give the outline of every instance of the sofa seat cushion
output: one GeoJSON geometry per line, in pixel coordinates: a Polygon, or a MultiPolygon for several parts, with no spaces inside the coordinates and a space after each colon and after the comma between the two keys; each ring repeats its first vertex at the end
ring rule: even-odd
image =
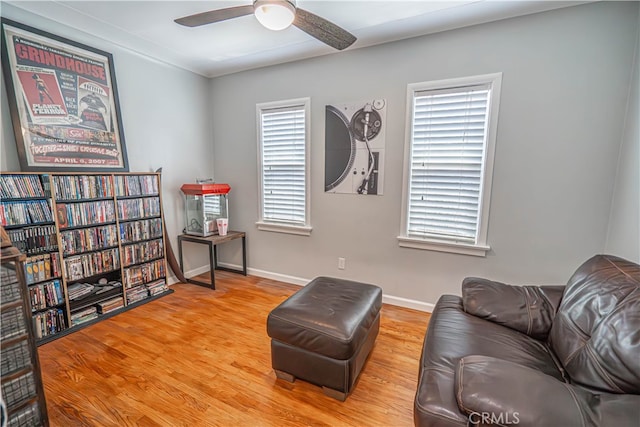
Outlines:
{"type": "Polygon", "coordinates": [[[468,356],[460,360],[456,373],[455,387],[457,400],[460,408],[474,421],[484,418],[506,425],[539,426],[591,426],[606,425],[619,427],[626,426],[637,426],[640,422],[640,396],[601,393],[593,393],[581,387],[560,382],[538,371],[499,359],[481,356],[468,356]]]}
{"type": "Polygon", "coordinates": [[[467,425],[468,417],[458,408],[454,389],[456,368],[460,359],[466,356],[473,355],[493,357],[522,365],[561,381],[563,377],[546,345],[518,331],[479,318],[465,312],[460,296],[443,295],[438,302],[431,316],[422,352],[420,375],[415,404],[415,425],[467,425]]]}

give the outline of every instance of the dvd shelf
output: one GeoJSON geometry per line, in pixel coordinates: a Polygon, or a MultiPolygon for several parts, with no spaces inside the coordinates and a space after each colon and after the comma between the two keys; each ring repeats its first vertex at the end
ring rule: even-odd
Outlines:
{"type": "Polygon", "coordinates": [[[29,312],[37,344],[41,344],[76,330],[79,325],[85,325],[113,315],[135,303],[171,292],[166,285],[166,264],[159,173],[0,173],[0,220],[21,252],[28,255],[24,262],[25,291],[31,306],[29,312]]]}
{"type": "Polygon", "coordinates": [[[34,175],[2,175],[0,178],[0,198],[4,199],[21,198],[41,198],[45,197],[44,189],[38,176],[34,175]]]}
{"type": "Polygon", "coordinates": [[[45,252],[57,251],[58,248],[57,235],[55,224],[41,226],[33,226],[17,229],[7,230],[7,233],[14,246],[27,255],[33,255],[45,252]]]}
{"type": "Polygon", "coordinates": [[[163,240],[161,239],[154,240],[123,246],[123,258],[124,266],[129,266],[153,260],[164,256],[163,240]]]}
{"type": "Polygon", "coordinates": [[[159,182],[154,175],[142,175],[132,176],[120,175],[115,178],[115,189],[118,200],[117,207],[122,247],[123,276],[126,292],[126,298],[127,304],[133,304],[154,296],[156,291],[161,294],[167,290],[164,278],[165,274],[164,248],[159,191],[159,182]],[[162,281],[162,287],[148,287],[154,281],[162,281]]]}
{"type": "Polygon", "coordinates": [[[12,246],[4,228],[0,228],[2,248],[0,258],[0,294],[1,330],[0,353],[1,376],[2,426],[48,426],[46,405],[34,332],[29,321],[30,310],[23,265],[24,255],[16,248],[12,246]]]}
{"type": "Polygon", "coordinates": [[[101,314],[105,314],[118,309],[124,307],[122,298],[113,298],[97,304],[97,311],[101,314]]]}
{"type": "MultiPolygon", "coordinates": [[[[94,307],[99,303],[109,299],[117,297],[123,300],[123,291],[121,282],[117,280],[109,280],[102,277],[99,281],[93,284],[85,282],[80,282],[70,285],[68,289],[70,302],[69,305],[72,315],[87,308],[94,307]]],[[[72,325],[77,325],[77,322],[72,322],[72,325]]]]}
{"type": "Polygon", "coordinates": [[[29,290],[32,312],[35,312],[44,309],[55,307],[64,303],[64,299],[61,281],[56,279],[51,281],[45,282],[37,285],[29,286],[29,290]]]}
{"type": "Polygon", "coordinates": [[[165,266],[164,260],[158,260],[131,267],[125,269],[125,275],[124,280],[126,289],[131,288],[157,280],[166,277],[165,266]]]}
{"type": "Polygon", "coordinates": [[[58,176],[54,177],[54,186],[55,196],[57,200],[77,200],[103,198],[113,198],[113,187],[111,177],[103,175],[94,176],[88,175],[81,175],[79,176],[58,176]]]}
{"type": "Polygon", "coordinates": [[[69,203],[57,203],[56,207],[57,217],[60,229],[72,227],[79,227],[115,222],[115,212],[114,205],[112,200],[104,200],[104,201],[69,203]]]}
{"type": "Polygon", "coordinates": [[[85,279],[94,276],[111,272],[120,268],[120,258],[118,248],[111,249],[65,258],[64,263],[65,278],[68,282],[85,279]]]}
{"type": "Polygon", "coordinates": [[[65,231],[60,232],[62,249],[65,256],[72,255],[84,252],[93,251],[101,249],[105,249],[117,246],[118,242],[118,237],[115,224],[105,226],[65,231]]]}
{"type": "Polygon", "coordinates": [[[142,198],[118,200],[118,216],[123,221],[160,216],[160,203],[158,197],[153,197],[149,198],[142,198]]]}
{"type": "Polygon", "coordinates": [[[162,221],[159,217],[154,219],[146,220],[120,223],[120,233],[122,244],[138,242],[144,240],[154,239],[162,236],[163,232],[162,227],[162,221]]]}
{"type": "Polygon", "coordinates": [[[159,194],[159,189],[158,180],[156,175],[115,175],[116,187],[116,195],[120,197],[127,196],[134,196],[157,195],[159,194]]]}
{"type": "Polygon", "coordinates": [[[22,174],[0,174],[0,193],[2,200],[0,207],[0,216],[2,224],[6,226],[8,237],[22,253],[28,255],[22,262],[22,272],[26,287],[23,291],[32,305],[29,311],[29,318],[36,339],[61,331],[66,329],[64,287],[62,281],[61,258],[58,245],[58,229],[53,215],[54,205],[50,190],[50,175],[22,174]],[[60,294],[55,294],[55,283],[59,283],[60,294]],[[55,311],[55,316],[48,311],[55,311]]]}
{"type": "Polygon", "coordinates": [[[1,225],[6,227],[21,226],[33,224],[51,223],[53,220],[49,203],[47,200],[35,200],[13,201],[6,201],[4,198],[0,204],[0,215],[1,225]]]}
{"type": "Polygon", "coordinates": [[[34,331],[37,339],[41,339],[56,334],[65,330],[66,326],[64,311],[58,308],[59,309],[49,309],[43,312],[38,312],[33,315],[33,321],[34,331]]]}
{"type": "Polygon", "coordinates": [[[53,278],[57,278],[61,277],[61,271],[59,254],[55,252],[25,258],[24,264],[26,283],[29,285],[44,281],[53,278]]]}

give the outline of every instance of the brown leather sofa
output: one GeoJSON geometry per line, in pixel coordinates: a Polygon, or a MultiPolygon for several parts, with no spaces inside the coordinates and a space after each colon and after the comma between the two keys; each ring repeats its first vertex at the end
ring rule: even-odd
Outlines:
{"type": "Polygon", "coordinates": [[[414,421],[417,426],[463,426],[472,425],[563,426],[640,426],[640,265],[612,256],[598,254],[581,265],[565,286],[512,286],[484,279],[466,278],[462,285],[462,298],[445,294],[440,298],[432,314],[424,344],[414,405],[414,421]]]}

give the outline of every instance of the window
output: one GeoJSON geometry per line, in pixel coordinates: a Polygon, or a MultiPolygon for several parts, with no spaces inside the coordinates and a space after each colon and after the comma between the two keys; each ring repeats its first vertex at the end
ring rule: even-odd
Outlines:
{"type": "Polygon", "coordinates": [[[486,244],[490,194],[501,78],[501,73],[488,75],[409,85],[407,98],[408,124],[407,131],[402,226],[402,235],[398,238],[400,246],[482,256],[490,249],[486,244]]]}
{"type": "Polygon", "coordinates": [[[311,231],[309,213],[309,181],[308,158],[309,127],[308,120],[310,108],[309,98],[295,100],[258,104],[257,109],[259,154],[260,208],[258,226],[260,230],[282,232],[309,236],[311,231]]]}
{"type": "Polygon", "coordinates": [[[203,205],[204,210],[205,214],[209,215],[213,217],[218,217],[222,215],[221,209],[221,205],[220,200],[221,196],[216,197],[208,197],[204,198],[203,205]]]}

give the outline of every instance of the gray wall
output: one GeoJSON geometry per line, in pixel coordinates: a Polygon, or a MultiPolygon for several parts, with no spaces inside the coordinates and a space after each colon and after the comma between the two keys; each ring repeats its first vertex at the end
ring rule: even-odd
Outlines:
{"type": "MultiPolygon", "coordinates": [[[[179,187],[186,182],[194,182],[195,178],[209,177],[213,176],[210,112],[209,79],[142,56],[103,40],[5,4],[2,4],[2,16],[109,52],[113,55],[130,170],[138,172],[152,171],[163,166],[163,201],[168,232],[177,251],[175,238],[184,227],[183,204],[179,187]]],[[[19,166],[8,106],[7,96],[3,80],[1,98],[2,132],[0,146],[0,166],[2,171],[18,171],[19,166]]],[[[197,247],[186,249],[187,269],[207,264],[206,250],[197,247]]]]}
{"type": "MultiPolygon", "coordinates": [[[[164,202],[169,235],[176,236],[183,227],[180,185],[200,177],[214,177],[231,185],[231,227],[248,231],[249,265],[258,274],[274,273],[298,282],[324,274],[378,283],[388,295],[434,303],[442,293],[459,293],[460,279],[471,274],[510,282],[563,283],[580,262],[595,253],[606,251],[638,260],[638,162],[638,79],[637,63],[631,92],[629,86],[637,36],[638,2],[617,2],[592,4],[458,30],[218,78],[210,80],[139,55],[100,39],[2,3],[1,15],[113,53],[131,171],[147,171],[164,166],[164,202]],[[408,83],[497,72],[504,72],[489,228],[490,254],[484,258],[399,248],[400,218],[406,87],[408,83]],[[257,169],[255,103],[311,96],[312,100],[311,201],[312,237],[304,237],[257,231],[257,169]],[[323,193],[324,145],[324,105],[331,103],[356,102],[373,98],[388,99],[385,195],[373,197],[323,193]],[[337,271],[338,256],[347,258],[347,270],[337,271]]],[[[19,169],[3,81],[0,100],[1,116],[0,167],[3,171],[19,169]]],[[[186,248],[187,270],[206,268],[206,257],[199,248],[186,248]]],[[[222,248],[223,260],[239,264],[239,245],[235,241],[222,248]]]]}
{"type": "Polygon", "coordinates": [[[640,124],[640,104],[640,71],[638,62],[640,57],[640,15],[637,15],[638,35],[631,83],[630,88],[629,105],[627,111],[622,145],[620,151],[617,176],[609,224],[609,229],[606,247],[606,252],[617,255],[640,263],[640,124]]]}
{"type": "MultiPolygon", "coordinates": [[[[319,275],[332,275],[380,284],[386,294],[431,303],[444,293],[458,293],[462,277],[473,275],[520,283],[563,283],[581,262],[604,249],[628,97],[639,5],[635,2],[602,2],[513,19],[216,78],[211,83],[215,178],[230,185],[230,228],[248,231],[249,266],[262,274],[266,272],[306,279],[319,275]],[[484,258],[442,253],[397,247],[400,223],[406,87],[408,83],[465,76],[503,71],[503,77],[488,238],[492,251],[484,258]],[[311,96],[311,237],[256,231],[258,205],[255,103],[311,96]],[[388,99],[384,196],[326,195],[323,191],[324,147],[324,108],[326,104],[356,102],[376,98],[388,99]],[[347,270],[337,270],[337,257],[346,257],[347,270]]],[[[225,262],[239,263],[237,246],[222,250],[225,262]]]]}

